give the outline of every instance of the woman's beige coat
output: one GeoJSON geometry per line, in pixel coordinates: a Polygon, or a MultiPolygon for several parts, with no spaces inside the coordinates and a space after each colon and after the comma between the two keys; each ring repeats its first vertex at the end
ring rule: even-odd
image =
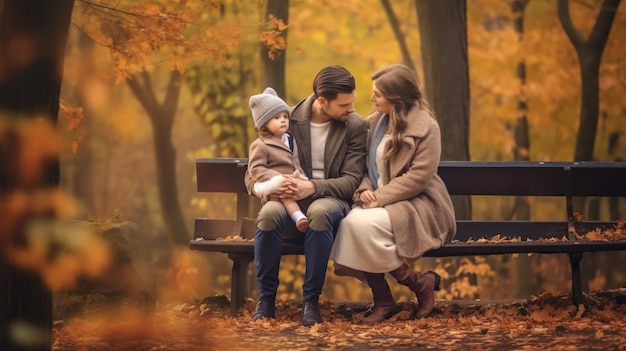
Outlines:
{"type": "MultiPolygon", "coordinates": [[[[384,163],[383,172],[380,176],[384,185],[373,191],[380,205],[386,209],[390,217],[398,254],[409,262],[416,260],[429,250],[441,247],[444,243],[452,240],[456,232],[456,225],[453,205],[445,185],[437,173],[441,152],[441,139],[439,126],[436,120],[430,116],[429,111],[421,109],[416,105],[409,111],[407,127],[401,136],[402,144],[399,152],[384,163]]],[[[369,130],[368,137],[368,149],[369,151],[375,128],[382,115],[377,112],[368,117],[369,130]]],[[[356,192],[354,198],[356,204],[361,204],[358,197],[363,190],[373,190],[370,178],[366,175],[356,192]]]]}

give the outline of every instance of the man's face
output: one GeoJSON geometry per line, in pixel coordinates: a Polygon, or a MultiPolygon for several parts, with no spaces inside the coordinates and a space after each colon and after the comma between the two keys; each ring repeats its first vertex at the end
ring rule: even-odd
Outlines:
{"type": "Polygon", "coordinates": [[[348,120],[348,114],[355,111],[354,105],[354,101],[356,97],[356,89],[351,93],[338,93],[336,99],[329,101],[323,98],[320,102],[322,106],[322,110],[329,118],[344,122],[348,120]]]}

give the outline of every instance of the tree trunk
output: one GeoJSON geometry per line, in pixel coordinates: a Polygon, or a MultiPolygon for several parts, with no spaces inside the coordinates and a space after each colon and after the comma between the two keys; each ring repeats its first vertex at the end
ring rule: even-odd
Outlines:
{"type": "MultiPolygon", "coordinates": [[[[514,157],[514,161],[529,161],[530,140],[529,133],[529,126],[527,118],[528,108],[525,92],[526,84],[526,70],[525,59],[520,50],[520,55],[516,73],[519,82],[520,90],[517,107],[518,116],[514,130],[514,138],[515,142],[514,157]]],[[[514,20],[514,29],[518,36],[519,47],[520,49],[524,39],[524,12],[529,0],[514,0],[512,4],[512,8],[514,20]]],[[[530,207],[527,197],[516,197],[515,204],[511,215],[511,219],[526,220],[530,220],[530,207]]]]}
{"type": "MultiPolygon", "coordinates": [[[[76,99],[79,105],[83,106],[83,110],[86,117],[81,121],[81,130],[85,140],[92,140],[93,136],[93,125],[91,115],[85,94],[89,91],[89,86],[94,76],[95,71],[94,42],[85,32],[80,32],[78,43],[81,54],[81,59],[78,63],[79,67],[79,76],[75,93],[76,99]]],[[[92,216],[96,216],[96,206],[94,196],[94,172],[93,165],[94,155],[92,142],[83,142],[74,156],[74,173],[72,185],[74,194],[81,202],[85,207],[88,213],[92,216]]]]}
{"type": "MultiPolygon", "coordinates": [[[[519,82],[520,90],[517,107],[518,116],[514,130],[514,138],[515,142],[514,155],[514,160],[519,161],[528,161],[530,148],[529,127],[527,117],[528,107],[525,94],[526,82],[526,67],[524,54],[521,49],[524,38],[524,12],[529,0],[514,0],[511,5],[514,21],[514,29],[518,37],[519,49],[518,51],[519,59],[517,67],[517,77],[519,82]]],[[[534,289],[532,285],[533,274],[531,268],[531,258],[527,255],[519,255],[516,261],[518,282],[517,287],[517,296],[528,296],[534,289]]],[[[530,220],[530,206],[527,197],[515,197],[515,203],[511,214],[510,219],[525,220],[530,220]]]]}
{"type": "MultiPolygon", "coordinates": [[[[420,34],[424,77],[424,92],[435,113],[440,125],[442,138],[442,160],[469,160],[469,78],[467,36],[466,1],[452,0],[415,0],[420,34]]],[[[452,196],[456,219],[471,219],[471,198],[467,196],[452,196]]],[[[477,285],[477,279],[475,274],[466,274],[473,285],[477,285]]]]}
{"type": "MultiPolygon", "coordinates": [[[[272,87],[277,93],[279,97],[286,99],[285,71],[286,55],[286,49],[275,53],[273,60],[270,56],[268,47],[263,43],[261,43],[261,52],[262,72],[261,81],[262,85],[261,89],[265,89],[265,87],[272,87]]],[[[289,0],[267,0],[266,21],[270,14],[288,24],[289,10],[289,0]]],[[[281,34],[287,43],[288,29],[285,29],[281,34]]]]}
{"type": "MultiPolygon", "coordinates": [[[[15,116],[22,121],[40,118],[50,121],[52,126],[56,125],[59,107],[59,97],[62,79],[64,54],[74,0],[4,0],[0,12],[0,135],[0,206],[4,207],[5,203],[14,191],[35,191],[58,187],[60,174],[58,155],[50,155],[40,166],[38,175],[20,173],[20,154],[26,148],[33,148],[37,145],[25,145],[9,116],[15,116]],[[26,179],[36,180],[25,185],[26,179]]],[[[38,273],[27,271],[7,261],[4,251],[0,255],[0,334],[0,349],[5,350],[50,350],[51,344],[52,298],[50,290],[44,284],[38,273]],[[15,328],[30,330],[27,339],[17,337],[15,328]]],[[[3,226],[0,230],[2,241],[2,250],[8,250],[8,245],[25,244],[24,232],[29,222],[36,216],[50,217],[50,213],[23,212],[20,219],[8,218],[8,213],[3,210],[1,223],[12,222],[17,226],[10,228],[3,226]]]]}
{"type": "MultiPolygon", "coordinates": [[[[452,0],[415,0],[422,46],[422,55],[426,97],[433,108],[441,127],[442,141],[442,160],[469,160],[469,80],[467,36],[466,1],[452,0]]],[[[453,198],[457,219],[469,219],[471,215],[471,202],[468,196],[453,198]]]]}
{"type": "Polygon", "coordinates": [[[187,246],[191,238],[187,230],[184,217],[178,201],[178,190],[176,178],[176,152],[172,140],[172,129],[177,107],[181,85],[181,74],[174,69],[170,75],[170,79],[167,87],[166,96],[162,104],[157,101],[149,73],[144,72],[127,81],[130,88],[148,115],[152,125],[154,138],[154,143],[157,167],[157,183],[162,215],[170,238],[173,244],[181,246],[187,246]]]}
{"type": "MultiPolygon", "coordinates": [[[[623,162],[625,161],[615,154],[616,152],[616,147],[619,141],[622,137],[622,132],[612,132],[609,136],[607,152],[609,156],[611,161],[618,162],[623,162]]],[[[612,221],[617,220],[621,218],[626,218],[626,213],[623,217],[620,213],[620,201],[624,200],[616,197],[612,197],[608,199],[609,203],[609,216],[608,220],[612,221]]],[[[626,117],[626,110],[623,117],[626,117]]]]}

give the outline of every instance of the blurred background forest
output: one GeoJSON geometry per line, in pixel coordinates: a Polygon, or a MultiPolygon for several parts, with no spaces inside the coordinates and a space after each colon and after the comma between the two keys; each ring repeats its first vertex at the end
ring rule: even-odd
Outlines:
{"type": "MultiPolygon", "coordinates": [[[[230,295],[230,262],[225,254],[190,252],[187,247],[196,217],[229,218],[235,216],[234,197],[196,192],[195,161],[197,157],[246,157],[248,146],[255,136],[247,98],[271,84],[291,106],[310,94],[313,75],[325,65],[344,65],[357,78],[357,112],[365,118],[371,109],[371,73],[386,64],[403,62],[414,67],[426,91],[424,54],[418,19],[428,18],[417,12],[420,0],[331,0],[115,1],[75,1],[66,52],[58,129],[61,134],[61,188],[80,202],[83,219],[106,222],[127,221],[135,223],[142,242],[150,252],[151,272],[156,278],[157,299],[198,299],[214,295],[230,295]],[[284,64],[284,73],[273,73],[267,59],[284,64]]],[[[469,103],[468,157],[474,161],[526,160],[541,161],[574,161],[580,124],[582,79],[578,55],[559,18],[557,0],[469,0],[454,2],[466,15],[466,27],[469,103]]],[[[447,272],[439,299],[495,299],[516,298],[546,291],[566,294],[571,287],[567,255],[533,255],[419,260],[416,266],[447,272]]],[[[617,7],[599,66],[599,97],[597,129],[592,131],[589,160],[613,161],[626,160],[626,7],[617,7]]],[[[539,219],[564,219],[559,200],[541,202],[526,198],[526,212],[518,212],[518,199],[472,199],[472,217],[493,219],[524,216],[539,219]]],[[[588,254],[582,262],[585,283],[590,291],[625,286],[626,277],[618,262],[625,262],[625,253],[588,254]]],[[[603,0],[568,1],[572,23],[583,39],[589,37],[600,14],[603,0]]],[[[326,299],[359,301],[369,299],[362,282],[333,276],[331,262],[325,288],[326,299]]],[[[281,270],[280,298],[300,298],[304,257],[285,257],[281,270]]],[[[585,213],[607,220],[626,219],[626,203],[609,204],[604,198],[588,201],[585,213]]],[[[439,92],[438,105],[442,100],[457,101],[457,91],[439,92]]],[[[407,290],[392,286],[398,300],[412,299],[407,290]]],[[[442,127],[453,131],[464,127],[446,122],[442,127]]],[[[434,61],[458,70],[455,62],[442,62],[434,61]]],[[[443,145],[455,143],[444,135],[443,145]]]]}

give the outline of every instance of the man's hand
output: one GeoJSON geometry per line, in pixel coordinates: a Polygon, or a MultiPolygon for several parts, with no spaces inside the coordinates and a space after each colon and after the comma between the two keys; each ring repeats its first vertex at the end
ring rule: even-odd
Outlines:
{"type": "Polygon", "coordinates": [[[280,186],[276,191],[269,195],[269,199],[274,200],[287,199],[291,198],[295,200],[298,192],[297,184],[294,180],[295,178],[290,175],[283,175],[283,180],[280,186]]]}
{"type": "Polygon", "coordinates": [[[270,200],[290,199],[301,200],[306,198],[315,194],[316,189],[314,183],[309,180],[304,180],[300,178],[285,174],[283,177],[284,178],[283,182],[278,190],[269,196],[270,200]]]}
{"type": "Polygon", "coordinates": [[[297,200],[301,200],[309,197],[315,194],[316,190],[316,188],[313,182],[309,180],[304,180],[300,178],[294,178],[296,177],[292,178],[296,185],[297,192],[296,194],[296,198],[297,200]]]}

